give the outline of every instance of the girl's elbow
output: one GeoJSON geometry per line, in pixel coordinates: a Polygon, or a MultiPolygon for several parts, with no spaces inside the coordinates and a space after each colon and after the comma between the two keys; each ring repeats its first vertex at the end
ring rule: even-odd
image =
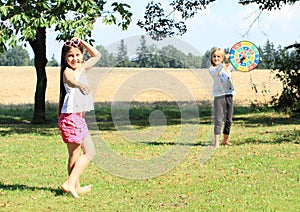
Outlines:
{"type": "Polygon", "coordinates": [[[100,59],[102,55],[101,54],[98,50],[95,55],[96,58],[100,59]]]}
{"type": "Polygon", "coordinates": [[[74,88],[79,87],[79,83],[76,81],[69,80],[69,81],[64,82],[72,88],[74,88]]]}

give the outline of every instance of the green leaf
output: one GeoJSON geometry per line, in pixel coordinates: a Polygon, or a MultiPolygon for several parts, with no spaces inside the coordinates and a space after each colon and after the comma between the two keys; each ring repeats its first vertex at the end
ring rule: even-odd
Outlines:
{"type": "Polygon", "coordinates": [[[14,47],[16,46],[17,42],[17,40],[15,39],[10,39],[9,42],[9,46],[13,48],[14,47]]]}
{"type": "Polygon", "coordinates": [[[25,40],[27,40],[34,39],[35,35],[35,30],[33,28],[27,27],[28,28],[24,28],[22,32],[23,35],[25,40]]]}
{"type": "Polygon", "coordinates": [[[8,12],[8,6],[1,6],[0,9],[0,14],[4,16],[4,17],[7,16],[8,12]]]}
{"type": "Polygon", "coordinates": [[[17,14],[15,15],[10,18],[10,22],[14,23],[15,24],[21,21],[22,19],[21,14],[17,14]]]}
{"type": "Polygon", "coordinates": [[[49,25],[51,26],[56,23],[56,17],[54,16],[52,16],[50,20],[49,25]]]}

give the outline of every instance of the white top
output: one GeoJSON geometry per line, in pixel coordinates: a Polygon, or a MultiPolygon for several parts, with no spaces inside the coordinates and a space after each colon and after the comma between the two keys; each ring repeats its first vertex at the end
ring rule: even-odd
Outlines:
{"type": "MultiPolygon", "coordinates": [[[[74,88],[69,86],[68,84],[64,83],[65,91],[66,89],[66,94],[61,111],[61,113],[76,113],[89,111],[94,110],[93,97],[91,91],[89,94],[85,95],[81,92],[79,88],[74,88]]],[[[75,80],[82,83],[86,85],[88,85],[87,75],[85,70],[86,69],[82,68],[77,72],[77,71],[73,74],[75,74],[75,80]]]]}
{"type": "Polygon", "coordinates": [[[234,70],[235,70],[230,64],[227,68],[227,69],[224,67],[222,63],[215,67],[211,67],[210,66],[209,71],[214,80],[213,91],[213,95],[214,97],[228,95],[235,95],[235,92],[231,76],[231,72],[234,70]]]}

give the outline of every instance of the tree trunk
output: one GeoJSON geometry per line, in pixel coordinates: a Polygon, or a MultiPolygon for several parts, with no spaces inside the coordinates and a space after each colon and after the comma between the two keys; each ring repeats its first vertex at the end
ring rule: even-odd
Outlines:
{"type": "Polygon", "coordinates": [[[36,84],[36,88],[34,100],[34,111],[33,118],[31,123],[36,124],[43,124],[47,122],[46,120],[45,111],[45,99],[47,83],[46,69],[45,68],[47,63],[46,52],[46,28],[38,28],[36,32],[36,35],[34,40],[30,40],[29,42],[33,50],[34,54],[34,63],[36,71],[37,80],[36,84]]]}

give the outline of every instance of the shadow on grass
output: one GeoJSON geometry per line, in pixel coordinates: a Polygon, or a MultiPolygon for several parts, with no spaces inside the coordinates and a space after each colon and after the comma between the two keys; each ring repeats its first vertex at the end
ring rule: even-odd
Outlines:
{"type": "MultiPolygon", "coordinates": [[[[12,105],[6,105],[0,104],[0,123],[1,125],[6,124],[30,124],[33,116],[33,110],[34,106],[32,104],[12,105]]],[[[46,103],[46,117],[48,121],[49,124],[57,123],[57,104],[52,104],[48,103],[47,105],[46,103]]]]}
{"type": "Polygon", "coordinates": [[[39,191],[37,190],[45,191],[49,191],[55,195],[55,196],[59,196],[64,195],[64,193],[62,189],[57,189],[45,187],[37,187],[31,186],[20,184],[15,184],[9,185],[11,184],[5,184],[1,182],[0,183],[0,188],[1,190],[14,191],[18,190],[19,191],[27,190],[32,191],[39,191]]]}
{"type": "Polygon", "coordinates": [[[48,104],[46,108],[46,116],[50,123],[42,125],[37,125],[31,124],[31,120],[33,116],[33,104],[24,104],[22,105],[0,105],[0,136],[4,136],[16,133],[17,134],[27,134],[32,133],[42,135],[53,135],[55,132],[55,128],[57,128],[57,115],[55,114],[55,110],[56,105],[52,104],[48,104]]]}
{"type": "Polygon", "coordinates": [[[251,116],[241,116],[235,117],[234,116],[233,121],[237,124],[241,123],[248,127],[270,126],[283,125],[289,125],[291,124],[296,125],[300,124],[300,117],[294,116],[291,117],[286,115],[281,116],[277,115],[268,114],[264,113],[265,114],[261,114],[257,113],[259,114],[251,114],[251,116]]]}
{"type": "MultiPolygon", "coordinates": [[[[125,129],[130,127],[129,124],[138,129],[148,127],[150,126],[149,117],[153,111],[161,111],[167,121],[167,125],[177,125],[182,123],[187,124],[199,124],[199,120],[195,119],[193,115],[200,116],[195,113],[195,109],[199,109],[198,105],[189,106],[189,102],[165,102],[141,103],[131,102],[129,108],[129,112],[127,107],[128,103],[124,102],[119,104],[114,109],[118,115],[113,118],[112,113],[111,103],[107,102],[95,103],[95,116],[98,127],[100,131],[112,131],[116,130],[115,122],[124,126],[125,129]],[[180,109],[184,110],[185,116],[184,121],[180,109]],[[123,114],[124,110],[127,110],[128,114],[123,114]],[[177,105],[180,104],[181,108],[177,105]]],[[[30,133],[36,133],[44,135],[52,135],[54,130],[58,129],[57,122],[57,104],[46,104],[46,117],[50,123],[42,125],[34,125],[30,123],[33,115],[33,104],[25,104],[23,105],[0,105],[0,135],[4,136],[15,133],[21,134],[30,133]]],[[[207,122],[206,118],[202,119],[205,116],[210,116],[211,110],[205,106],[200,110],[198,110],[202,121],[207,122]]],[[[200,103],[203,105],[207,103],[200,103]]]]}
{"type": "Polygon", "coordinates": [[[142,128],[149,127],[150,123],[149,119],[154,112],[159,112],[159,116],[154,118],[158,123],[162,123],[164,125],[163,119],[167,120],[166,121],[167,125],[192,124],[199,124],[200,121],[204,124],[209,122],[210,125],[211,110],[210,105],[207,101],[203,101],[196,104],[191,102],[154,102],[150,103],[142,102],[119,102],[112,106],[111,103],[95,103],[95,109],[96,119],[100,130],[106,129],[107,130],[115,130],[114,122],[119,125],[126,126],[132,125],[137,128],[142,128]],[[110,122],[113,125],[109,125],[110,122]]]}
{"type": "Polygon", "coordinates": [[[262,132],[260,136],[255,136],[244,139],[241,141],[237,143],[235,143],[235,145],[254,144],[276,144],[289,143],[300,144],[300,140],[299,138],[300,134],[300,130],[294,130],[296,129],[292,130],[289,130],[277,132],[268,131],[263,133],[262,132]],[[272,134],[271,138],[267,135],[269,134],[272,134]],[[265,135],[265,136],[263,135],[264,133],[265,135]]]}
{"type": "MultiPolygon", "coordinates": [[[[189,102],[154,102],[150,103],[140,102],[122,102],[118,104],[117,108],[114,108],[114,111],[121,111],[118,117],[113,119],[112,112],[111,103],[107,102],[95,103],[95,112],[97,125],[100,131],[114,131],[116,128],[114,121],[119,118],[120,121],[124,120],[124,130],[132,126],[138,129],[146,128],[150,126],[149,117],[153,111],[160,111],[164,116],[168,125],[191,124],[195,124],[212,125],[212,112],[211,103],[207,101],[197,102],[197,105],[189,102]],[[182,119],[182,110],[184,110],[187,115],[188,119],[182,119]],[[127,108],[128,114],[123,116],[122,111],[127,108]],[[198,109],[198,114],[195,113],[195,108],[198,109]],[[193,113],[197,117],[193,118],[193,113]],[[130,120],[125,120],[129,117],[130,120]]],[[[57,104],[52,104],[48,103],[46,106],[46,116],[49,121],[49,124],[41,125],[34,125],[29,123],[33,115],[33,104],[15,105],[0,105],[0,135],[4,136],[15,133],[21,134],[34,133],[42,135],[51,135],[59,133],[57,122],[57,104]]],[[[299,116],[289,117],[286,115],[279,115],[274,112],[269,112],[253,113],[249,107],[235,107],[234,116],[234,124],[242,124],[248,127],[270,126],[296,124],[300,124],[300,120],[299,116]]]]}
{"type": "Polygon", "coordinates": [[[207,142],[203,142],[202,141],[194,143],[177,142],[139,142],[139,144],[144,144],[152,146],[171,146],[175,145],[186,146],[192,146],[190,147],[197,146],[211,146],[213,145],[209,145],[207,142]]]}
{"type": "Polygon", "coordinates": [[[57,127],[58,126],[48,124],[46,125],[35,125],[29,124],[16,123],[12,124],[0,124],[0,136],[7,136],[13,134],[35,134],[45,136],[52,136],[58,133],[59,131],[57,127]]]}

